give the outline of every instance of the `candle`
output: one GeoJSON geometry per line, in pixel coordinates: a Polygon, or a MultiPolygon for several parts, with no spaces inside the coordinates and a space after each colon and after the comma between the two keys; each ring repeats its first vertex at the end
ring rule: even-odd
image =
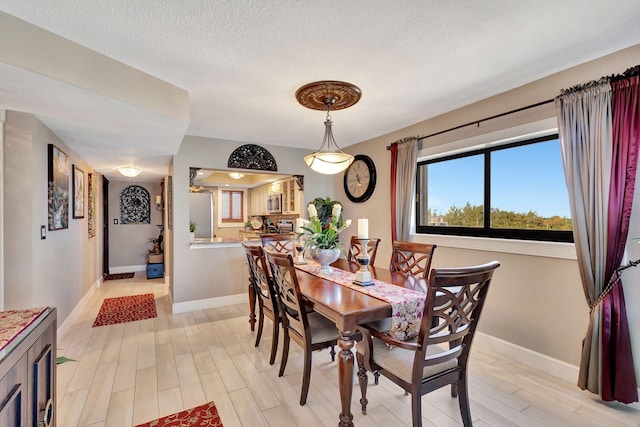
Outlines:
{"type": "Polygon", "coordinates": [[[303,233],[302,227],[303,225],[303,219],[301,218],[296,218],[296,233],[299,234],[303,233]]]}
{"type": "Polygon", "coordinates": [[[357,237],[361,239],[368,239],[368,219],[364,218],[360,218],[359,220],[358,218],[358,224],[357,237]]]}

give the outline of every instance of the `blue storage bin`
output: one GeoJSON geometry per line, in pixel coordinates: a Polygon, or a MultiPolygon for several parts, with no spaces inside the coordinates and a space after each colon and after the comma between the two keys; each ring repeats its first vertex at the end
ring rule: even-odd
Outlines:
{"type": "Polygon", "coordinates": [[[158,264],[148,264],[146,270],[147,279],[158,278],[162,278],[164,275],[164,264],[160,263],[156,263],[158,264]]]}

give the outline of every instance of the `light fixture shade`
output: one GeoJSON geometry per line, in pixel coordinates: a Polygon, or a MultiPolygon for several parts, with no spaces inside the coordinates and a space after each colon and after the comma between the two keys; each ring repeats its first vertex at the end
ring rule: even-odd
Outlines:
{"type": "Polygon", "coordinates": [[[242,173],[234,172],[232,172],[228,174],[232,179],[240,179],[244,177],[245,175],[242,173]]]}
{"type": "Polygon", "coordinates": [[[335,174],[345,170],[353,162],[354,158],[352,155],[340,151],[338,152],[318,152],[305,156],[304,159],[305,163],[313,170],[319,173],[331,175],[331,174],[335,174]]]}
{"type": "Polygon", "coordinates": [[[117,169],[122,175],[130,178],[138,176],[142,171],[141,169],[136,167],[130,166],[122,166],[117,168],[117,169]]]}

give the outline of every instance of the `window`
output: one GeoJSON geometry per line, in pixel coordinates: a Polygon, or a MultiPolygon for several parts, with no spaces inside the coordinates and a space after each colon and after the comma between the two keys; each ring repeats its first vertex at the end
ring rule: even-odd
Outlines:
{"type": "Polygon", "coordinates": [[[561,160],[561,150],[558,134],[527,140],[419,162],[417,172],[416,229],[418,233],[440,234],[550,241],[569,242],[573,241],[568,195],[561,160]]]}
{"type": "Polygon", "coordinates": [[[221,221],[225,223],[244,222],[244,205],[243,207],[244,192],[240,190],[221,190],[221,203],[220,207],[221,217],[221,221]]]}

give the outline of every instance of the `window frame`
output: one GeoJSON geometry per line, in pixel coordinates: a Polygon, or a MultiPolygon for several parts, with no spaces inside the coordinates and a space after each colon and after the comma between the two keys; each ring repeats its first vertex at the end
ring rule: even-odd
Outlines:
{"type": "Polygon", "coordinates": [[[491,153],[502,150],[559,139],[559,133],[554,133],[543,136],[523,139],[518,141],[504,144],[490,145],[482,148],[446,155],[436,156],[417,162],[417,171],[415,179],[415,230],[416,234],[451,235],[489,238],[555,242],[574,243],[573,231],[559,230],[537,230],[502,228],[491,228],[491,153]],[[484,166],[483,227],[442,226],[420,225],[419,221],[421,200],[420,199],[420,166],[436,163],[468,157],[477,155],[483,155],[484,166]]]}
{"type": "Polygon", "coordinates": [[[244,223],[245,219],[244,218],[245,201],[244,200],[245,195],[245,191],[240,189],[221,189],[220,192],[220,223],[225,224],[231,224],[244,223]],[[229,193],[230,200],[229,201],[229,206],[230,210],[229,214],[233,213],[233,193],[239,193],[241,202],[240,209],[240,219],[233,219],[231,214],[231,218],[225,219],[222,207],[223,203],[222,202],[225,196],[225,193],[229,193]]]}

